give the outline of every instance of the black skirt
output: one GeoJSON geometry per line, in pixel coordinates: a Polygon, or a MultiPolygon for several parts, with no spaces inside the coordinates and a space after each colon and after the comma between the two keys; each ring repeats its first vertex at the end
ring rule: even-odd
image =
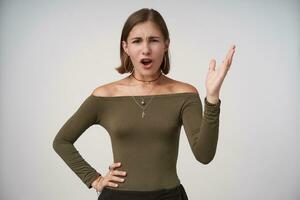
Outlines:
{"type": "Polygon", "coordinates": [[[152,191],[129,191],[113,189],[106,187],[104,187],[102,191],[98,197],[98,200],[188,200],[188,197],[182,184],[170,189],[164,189],[152,191]]]}

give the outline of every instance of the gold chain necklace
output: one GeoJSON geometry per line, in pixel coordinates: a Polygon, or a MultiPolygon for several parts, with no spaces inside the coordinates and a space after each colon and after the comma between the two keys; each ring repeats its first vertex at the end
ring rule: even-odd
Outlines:
{"type": "Polygon", "coordinates": [[[143,119],[146,114],[145,111],[147,107],[150,103],[154,97],[153,95],[149,101],[146,106],[141,105],[143,106],[141,106],[136,100],[135,97],[132,96],[137,105],[142,109],[142,117],[143,119]]]}
{"type": "MultiPolygon", "coordinates": [[[[148,103],[146,104],[144,99],[141,95],[142,100],[141,103],[142,105],[139,104],[136,99],[135,96],[131,95],[131,96],[135,102],[142,110],[142,117],[143,119],[146,114],[145,111],[146,109],[149,105],[154,97],[154,95],[152,95],[148,103]]],[[[149,83],[157,80],[161,77],[162,73],[160,73],[159,77],[153,80],[149,81],[139,80],[135,78],[133,74],[131,74],[136,80],[140,81],[147,82],[149,83]]],[[[154,87],[153,87],[150,92],[152,91],[154,87]]],[[[149,94],[148,96],[150,96],[149,94]]]]}

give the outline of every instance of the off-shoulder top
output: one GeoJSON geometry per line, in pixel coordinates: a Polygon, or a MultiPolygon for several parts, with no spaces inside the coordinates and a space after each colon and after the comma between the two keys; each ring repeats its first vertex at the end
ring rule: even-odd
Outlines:
{"type": "Polygon", "coordinates": [[[58,132],[53,141],[53,147],[56,152],[89,189],[92,183],[96,179],[99,174],[80,154],[74,146],[74,142],[92,125],[99,125],[105,128],[110,137],[113,153],[114,162],[122,162],[122,166],[116,169],[128,172],[124,182],[118,182],[119,186],[112,189],[124,190],[147,191],[172,188],[180,184],[180,180],[177,174],[176,164],[177,164],[179,140],[182,124],[190,146],[190,147],[197,161],[203,164],[207,164],[214,158],[216,150],[218,138],[220,106],[221,100],[216,104],[211,104],[204,97],[204,112],[199,94],[191,92],[176,93],[134,96],[136,100],[143,96],[147,106],[145,110],[146,115],[142,118],[142,109],[134,100],[132,96],[95,96],[91,94],[86,98],[74,113],[64,124],[58,132]],[[153,97],[149,105],[147,104],[152,97],[153,97]]]}

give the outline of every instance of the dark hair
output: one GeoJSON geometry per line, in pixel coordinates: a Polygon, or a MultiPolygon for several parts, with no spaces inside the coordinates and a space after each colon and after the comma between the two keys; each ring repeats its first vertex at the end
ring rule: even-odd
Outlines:
{"type": "MultiPolygon", "coordinates": [[[[133,27],[139,23],[150,21],[156,24],[162,34],[164,38],[164,41],[170,41],[169,34],[166,24],[163,18],[157,10],[147,8],[143,8],[131,14],[126,21],[123,27],[120,42],[120,54],[121,64],[119,67],[115,68],[120,74],[128,73],[133,71],[133,65],[130,58],[125,52],[122,46],[122,41],[127,41],[129,34],[133,27]]],[[[169,50],[168,49],[165,53],[163,61],[160,67],[161,70],[164,74],[168,74],[170,70],[169,50]]]]}

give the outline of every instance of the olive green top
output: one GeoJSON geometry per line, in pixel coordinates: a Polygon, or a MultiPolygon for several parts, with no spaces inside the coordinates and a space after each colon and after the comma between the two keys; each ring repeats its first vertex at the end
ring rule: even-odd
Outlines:
{"type": "Polygon", "coordinates": [[[113,151],[114,162],[122,162],[122,166],[116,169],[128,172],[124,182],[117,182],[120,186],[114,189],[126,190],[147,191],[172,188],[180,184],[180,180],[177,175],[177,171],[176,166],[177,162],[180,131],[183,125],[190,147],[196,159],[203,164],[207,164],[214,158],[218,140],[219,118],[221,100],[216,104],[211,104],[204,98],[205,105],[203,113],[201,100],[198,93],[188,92],[176,93],[136,96],[136,103],[132,96],[95,96],[91,94],[85,100],[74,114],[66,121],[57,134],[53,142],[53,148],[78,177],[91,189],[91,183],[97,178],[98,172],[87,162],[83,158],[73,144],[85,131],[86,129],[95,124],[100,125],[105,128],[110,137],[113,151]],[[142,119],[141,97],[145,97],[145,115],[142,119]]]}

